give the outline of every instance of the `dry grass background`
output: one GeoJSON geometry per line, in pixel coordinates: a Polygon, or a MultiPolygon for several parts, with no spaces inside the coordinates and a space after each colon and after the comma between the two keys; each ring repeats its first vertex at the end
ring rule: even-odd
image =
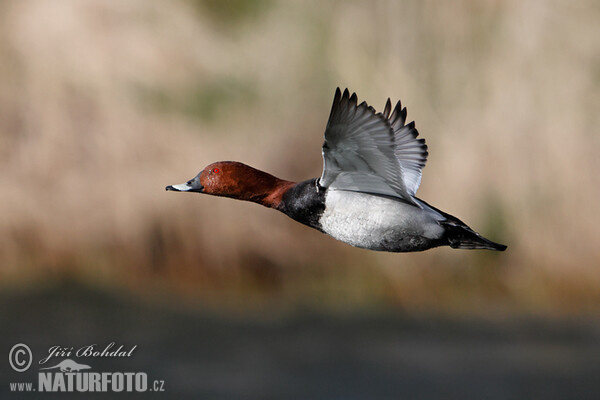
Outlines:
{"type": "Polygon", "coordinates": [[[354,308],[391,305],[412,312],[429,311],[469,313],[598,313],[600,309],[600,177],[600,59],[599,4],[594,1],[379,1],[375,2],[253,1],[68,0],[57,2],[26,0],[0,2],[0,277],[4,290],[70,277],[136,293],[152,293],[222,306],[242,307],[259,303],[354,308]],[[431,150],[419,196],[463,220],[488,237],[510,245],[505,254],[459,251],[443,248],[416,254],[383,254],[351,248],[276,213],[250,203],[163,191],[165,185],[187,181],[209,162],[237,159],[286,179],[301,180],[320,175],[322,136],[335,86],[348,87],[379,110],[388,96],[403,101],[431,150]]]}

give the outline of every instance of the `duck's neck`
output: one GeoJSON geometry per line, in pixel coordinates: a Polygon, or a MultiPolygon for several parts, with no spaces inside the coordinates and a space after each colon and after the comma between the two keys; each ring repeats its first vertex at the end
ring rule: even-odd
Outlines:
{"type": "Polygon", "coordinates": [[[237,196],[234,197],[241,200],[250,201],[260,204],[266,207],[279,209],[282,203],[282,198],[285,192],[297,184],[295,182],[284,180],[262,171],[250,167],[252,170],[247,178],[242,180],[237,196]]]}
{"type": "Polygon", "coordinates": [[[265,192],[264,196],[256,202],[262,205],[270,208],[279,209],[281,208],[283,195],[292,187],[296,185],[296,182],[282,180],[276,177],[277,181],[276,183],[269,191],[265,192]]]}

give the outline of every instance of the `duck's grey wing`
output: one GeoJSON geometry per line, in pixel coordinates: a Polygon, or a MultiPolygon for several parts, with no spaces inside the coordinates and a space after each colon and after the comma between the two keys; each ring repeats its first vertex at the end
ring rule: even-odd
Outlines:
{"type": "Polygon", "coordinates": [[[330,116],[326,127],[323,151],[324,166],[322,175],[319,181],[319,185],[335,190],[344,190],[362,192],[395,197],[415,205],[419,206],[409,193],[403,179],[403,172],[396,156],[395,134],[389,120],[383,114],[378,113],[364,102],[357,105],[357,97],[354,92],[351,97],[347,89],[342,93],[338,87],[335,94],[330,116]]]}
{"type": "Polygon", "coordinates": [[[421,181],[422,171],[426,163],[428,155],[427,146],[424,139],[417,139],[419,134],[413,121],[406,125],[405,124],[407,113],[406,108],[402,108],[400,101],[398,101],[390,117],[391,106],[391,102],[388,98],[383,115],[389,122],[393,130],[395,139],[395,154],[401,168],[404,185],[407,191],[411,196],[415,196],[421,181]]]}

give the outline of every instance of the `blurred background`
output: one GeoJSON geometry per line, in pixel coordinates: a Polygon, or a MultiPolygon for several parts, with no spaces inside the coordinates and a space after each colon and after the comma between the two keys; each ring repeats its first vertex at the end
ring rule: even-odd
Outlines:
{"type": "MultiPolygon", "coordinates": [[[[600,226],[600,133],[600,7],[596,1],[360,1],[197,0],[59,1],[0,1],[0,311],[3,352],[19,341],[27,343],[40,355],[50,346],[123,341],[138,345],[137,358],[104,364],[108,370],[130,367],[166,379],[168,396],[252,398],[396,398],[400,395],[424,398],[597,398],[600,388],[600,226]],[[402,100],[431,153],[418,196],[461,219],[488,238],[508,245],[507,252],[459,251],[447,247],[414,254],[385,254],[353,248],[255,204],[193,194],[164,192],[165,185],[185,182],[213,160],[238,160],[291,181],[320,176],[322,137],[336,86],[346,87],[380,111],[388,98],[402,100]]],[[[3,382],[24,380],[4,363],[0,367],[3,382]]]]}

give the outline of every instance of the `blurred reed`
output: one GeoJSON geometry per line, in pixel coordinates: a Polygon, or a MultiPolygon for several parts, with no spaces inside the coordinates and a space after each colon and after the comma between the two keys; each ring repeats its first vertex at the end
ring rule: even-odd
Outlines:
{"type": "Polygon", "coordinates": [[[519,310],[534,313],[598,312],[600,303],[599,152],[599,8],[596,2],[523,1],[463,1],[448,3],[428,1],[327,2],[277,1],[156,1],[30,0],[0,3],[0,229],[0,276],[4,289],[70,276],[139,293],[178,294],[201,301],[238,306],[264,302],[352,308],[390,305],[412,311],[488,313],[519,310]],[[457,216],[487,236],[510,246],[504,254],[439,249],[417,254],[383,254],[354,249],[256,205],[197,195],[166,193],[163,186],[188,180],[207,164],[217,160],[239,160],[287,179],[302,180],[320,175],[322,136],[335,86],[348,87],[379,110],[387,97],[402,100],[431,150],[419,196],[457,216]]]}

